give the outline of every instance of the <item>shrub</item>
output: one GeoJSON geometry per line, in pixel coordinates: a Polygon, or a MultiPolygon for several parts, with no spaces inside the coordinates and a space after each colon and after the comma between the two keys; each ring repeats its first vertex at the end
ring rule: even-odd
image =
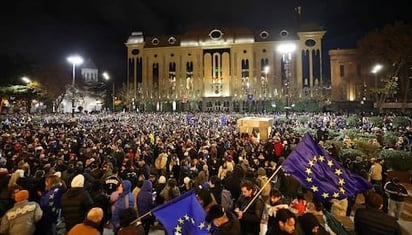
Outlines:
{"type": "Polygon", "coordinates": [[[383,137],[383,144],[388,147],[393,147],[397,141],[397,140],[400,135],[400,133],[398,132],[388,131],[387,133],[386,131],[383,137]]]}
{"type": "Polygon", "coordinates": [[[409,125],[410,123],[408,118],[404,116],[397,116],[393,118],[392,122],[395,128],[398,127],[404,127],[409,125]]]}
{"type": "Polygon", "coordinates": [[[359,126],[361,121],[360,117],[357,115],[352,115],[348,117],[347,116],[346,123],[348,127],[350,127],[355,128],[359,126]]]}
{"type": "Polygon", "coordinates": [[[353,160],[357,157],[355,156],[360,156],[364,158],[367,156],[364,152],[358,149],[344,148],[339,151],[339,157],[343,163],[347,158],[351,158],[349,159],[353,160]]]}
{"type": "Polygon", "coordinates": [[[370,116],[370,121],[373,125],[375,127],[379,127],[382,123],[382,118],[379,116],[372,116],[371,118],[370,116]]]}
{"type": "Polygon", "coordinates": [[[403,171],[407,171],[412,170],[412,154],[409,152],[397,150],[387,149],[385,149],[380,152],[379,152],[378,156],[384,159],[388,167],[393,170],[403,171]]]}

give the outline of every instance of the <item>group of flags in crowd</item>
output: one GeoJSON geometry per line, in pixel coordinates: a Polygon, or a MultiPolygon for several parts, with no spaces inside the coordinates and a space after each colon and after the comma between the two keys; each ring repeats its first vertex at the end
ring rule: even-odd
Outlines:
{"type": "MultiPolygon", "coordinates": [[[[295,177],[304,187],[312,192],[314,196],[322,201],[329,201],[332,199],[341,199],[356,195],[360,192],[363,192],[372,188],[371,184],[363,178],[342,167],[336,160],[329,156],[327,152],[318,145],[310,134],[306,134],[283,163],[282,167],[285,172],[295,177]]],[[[192,190],[171,201],[152,210],[152,214],[154,214],[164,226],[168,234],[178,235],[197,234],[210,234],[211,225],[205,222],[206,214],[196,197],[194,191],[192,190]]]]}

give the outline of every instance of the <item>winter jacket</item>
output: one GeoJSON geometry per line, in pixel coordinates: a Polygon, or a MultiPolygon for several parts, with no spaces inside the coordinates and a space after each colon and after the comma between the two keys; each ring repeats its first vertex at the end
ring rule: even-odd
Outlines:
{"type": "Polygon", "coordinates": [[[116,232],[119,228],[120,227],[119,220],[119,216],[121,211],[126,208],[134,208],[134,200],[133,195],[131,192],[131,182],[128,180],[123,180],[122,183],[123,188],[123,192],[120,194],[118,198],[114,203],[112,207],[112,215],[111,222],[113,227],[113,231],[116,232]]]}
{"type": "Polygon", "coordinates": [[[139,215],[143,215],[148,212],[154,207],[153,196],[152,192],[153,192],[152,184],[150,180],[145,180],[141,189],[137,197],[137,202],[139,215]]]}
{"type": "Polygon", "coordinates": [[[35,231],[35,227],[36,229],[35,223],[41,219],[43,213],[38,203],[34,202],[29,202],[28,200],[24,200],[19,202],[16,202],[12,208],[6,212],[2,219],[0,227],[0,234],[10,234],[15,235],[13,234],[24,235],[32,235],[35,231]]]}
{"type": "Polygon", "coordinates": [[[61,199],[62,215],[64,218],[66,225],[66,229],[69,231],[73,226],[77,224],[82,223],[87,214],[88,210],[93,206],[93,202],[89,193],[83,188],[69,188],[66,193],[63,194],[61,199]]]}
{"type": "Polygon", "coordinates": [[[354,222],[355,230],[356,234],[380,235],[401,235],[402,233],[399,225],[395,217],[390,216],[384,213],[380,210],[372,208],[358,208],[355,213],[354,222]]]}

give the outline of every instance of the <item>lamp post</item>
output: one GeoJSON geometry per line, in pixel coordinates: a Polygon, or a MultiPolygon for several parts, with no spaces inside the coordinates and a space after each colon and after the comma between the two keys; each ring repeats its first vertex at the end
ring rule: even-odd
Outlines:
{"type": "Polygon", "coordinates": [[[69,56],[67,59],[68,62],[72,64],[72,69],[73,67],[72,74],[72,117],[74,117],[75,109],[75,99],[74,95],[75,77],[75,71],[76,65],[79,65],[83,63],[83,59],[82,57],[77,55],[72,55],[74,56],[69,56]]]}
{"type": "MultiPolygon", "coordinates": [[[[112,91],[111,96],[112,100],[111,98],[112,102],[111,101],[112,105],[112,112],[116,111],[115,110],[115,105],[114,101],[115,97],[115,85],[113,80],[112,82],[112,91]]],[[[111,79],[109,73],[107,72],[103,72],[102,75],[105,80],[108,81],[111,79]]]]}
{"type": "Polygon", "coordinates": [[[377,65],[374,65],[371,71],[371,73],[375,74],[374,75],[374,87],[376,90],[377,86],[377,73],[384,67],[380,64],[375,64],[377,65]]]}
{"type": "Polygon", "coordinates": [[[286,117],[288,117],[288,110],[290,109],[289,104],[289,93],[290,77],[291,73],[290,68],[290,63],[292,58],[292,54],[296,49],[296,45],[292,43],[283,43],[279,45],[278,44],[277,50],[282,56],[282,62],[283,67],[282,66],[281,71],[283,68],[284,71],[284,77],[282,72],[282,80],[284,87],[285,101],[286,105],[285,109],[286,113],[286,117]]]}

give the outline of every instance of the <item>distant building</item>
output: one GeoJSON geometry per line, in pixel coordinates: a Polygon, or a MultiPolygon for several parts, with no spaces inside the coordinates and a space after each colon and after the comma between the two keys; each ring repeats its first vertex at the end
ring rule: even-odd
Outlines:
{"type": "MultiPolygon", "coordinates": [[[[97,67],[91,59],[87,59],[80,67],[79,65],[80,70],[81,80],[76,80],[75,85],[76,88],[74,96],[75,104],[75,112],[79,111],[80,106],[83,112],[87,111],[88,112],[98,111],[98,112],[102,111],[106,94],[106,89],[103,82],[99,78],[99,71],[97,67]]],[[[68,88],[64,99],[60,105],[59,112],[68,113],[72,112],[72,101],[73,93],[71,89],[72,88],[68,88]]]]}
{"type": "Polygon", "coordinates": [[[254,31],[247,29],[236,29],[218,28],[201,31],[192,31],[179,35],[161,35],[147,36],[140,32],[133,32],[125,44],[127,48],[127,92],[131,99],[127,101],[130,108],[137,108],[141,110],[162,111],[174,110],[172,111],[229,111],[244,112],[251,111],[255,112],[268,111],[278,104],[288,106],[302,99],[326,99],[324,91],[328,85],[324,82],[322,72],[322,39],[325,33],[322,27],[316,26],[307,26],[294,33],[283,30],[266,30],[254,31]],[[281,52],[277,49],[294,45],[295,49],[289,53],[285,51],[281,52]]]}

